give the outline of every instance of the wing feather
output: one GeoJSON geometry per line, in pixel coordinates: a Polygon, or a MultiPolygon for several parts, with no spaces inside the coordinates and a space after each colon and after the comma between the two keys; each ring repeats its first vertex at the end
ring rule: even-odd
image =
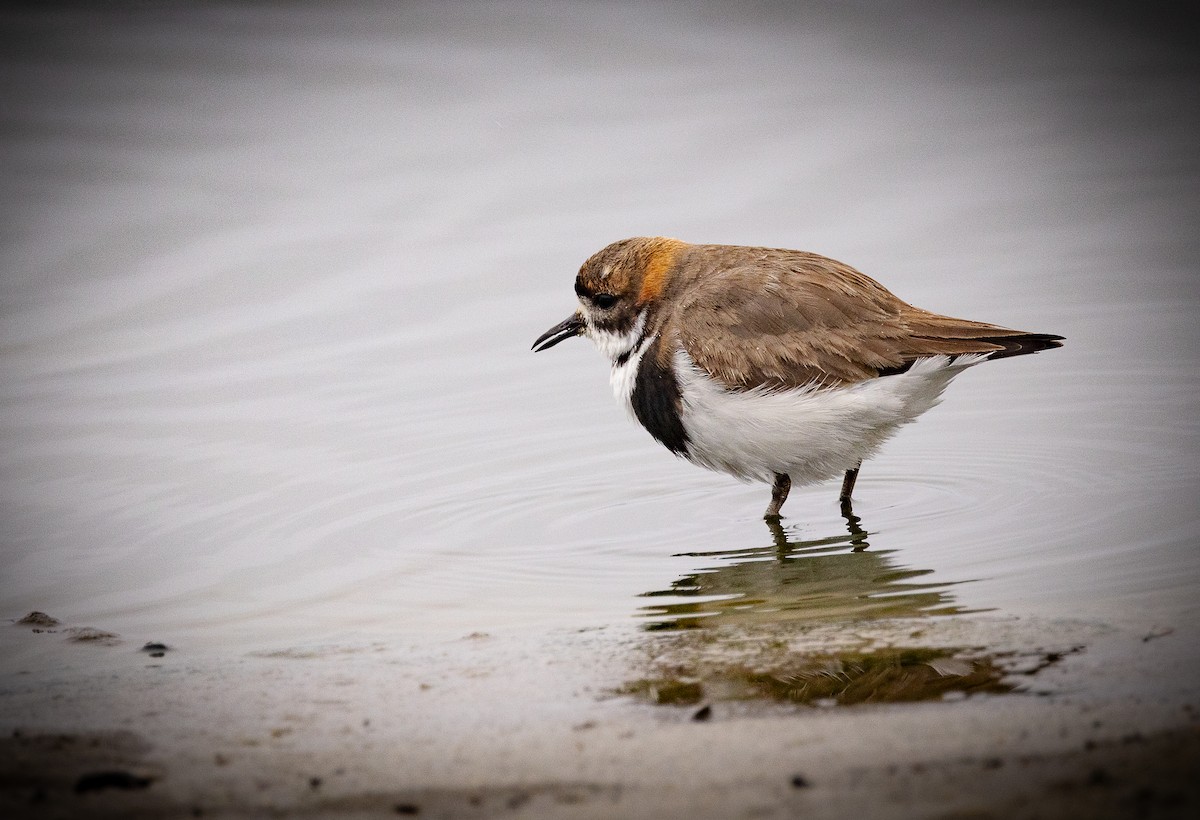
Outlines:
{"type": "Polygon", "coordinates": [[[674,309],[664,319],[661,332],[666,339],[676,339],[697,365],[732,389],[847,385],[903,369],[914,360],[926,356],[997,352],[1009,356],[1057,345],[1053,337],[938,315],[910,306],[870,278],[829,258],[797,251],[738,249],[753,253],[753,259],[724,257],[724,264],[703,274],[683,292],[674,309]],[[1041,339],[1040,348],[1032,341],[1022,346],[1018,338],[1041,339]]]}

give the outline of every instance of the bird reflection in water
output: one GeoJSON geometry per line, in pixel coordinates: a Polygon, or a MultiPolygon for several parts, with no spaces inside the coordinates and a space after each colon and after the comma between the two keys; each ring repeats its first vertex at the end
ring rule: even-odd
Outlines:
{"type": "Polygon", "coordinates": [[[895,560],[896,550],[870,549],[870,534],[847,504],[842,510],[847,532],[804,541],[791,535],[776,520],[768,522],[774,542],[769,546],[708,552],[680,553],[680,557],[709,558],[711,562],[674,582],[669,589],[644,593],[642,597],[667,599],[641,608],[649,622],[643,627],[648,630],[684,630],[711,626],[764,624],[778,622],[853,620],[958,614],[968,611],[958,606],[949,591],[954,582],[920,582],[934,570],[905,568],[895,560]]]}

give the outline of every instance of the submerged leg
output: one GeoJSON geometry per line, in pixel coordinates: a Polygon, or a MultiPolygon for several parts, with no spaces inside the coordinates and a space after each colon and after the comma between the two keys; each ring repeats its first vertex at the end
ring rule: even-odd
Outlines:
{"type": "Polygon", "coordinates": [[[839,501],[844,505],[849,504],[858,474],[861,466],[861,462],[853,468],[846,471],[843,483],[839,497],[839,501]]]}
{"type": "Polygon", "coordinates": [[[837,500],[841,502],[841,515],[852,515],[850,508],[850,498],[854,491],[854,481],[858,480],[858,468],[863,466],[863,462],[859,461],[852,469],[847,469],[845,478],[841,480],[841,492],[837,500]]]}
{"type": "Polygon", "coordinates": [[[841,512],[846,522],[849,533],[851,537],[849,542],[852,546],[852,551],[859,552],[867,549],[869,545],[866,539],[869,534],[861,525],[861,518],[853,513],[851,502],[849,498],[841,500],[841,512]]]}
{"type": "Polygon", "coordinates": [[[771,501],[763,517],[769,519],[779,518],[780,510],[788,495],[791,487],[791,478],[786,474],[775,474],[771,501]]]}

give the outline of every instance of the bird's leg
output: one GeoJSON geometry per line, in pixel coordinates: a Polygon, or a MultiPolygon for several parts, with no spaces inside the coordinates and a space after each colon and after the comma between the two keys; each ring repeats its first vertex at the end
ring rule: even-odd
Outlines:
{"type": "Polygon", "coordinates": [[[771,502],[768,507],[764,515],[765,519],[776,519],[780,517],[780,509],[787,498],[791,487],[791,478],[786,474],[776,473],[774,480],[771,502]]]}
{"type": "Polygon", "coordinates": [[[853,518],[852,503],[852,494],[861,463],[861,462],[853,468],[846,471],[841,491],[839,497],[840,506],[843,516],[848,519],[853,518]]]}
{"type": "Polygon", "coordinates": [[[839,501],[844,505],[850,503],[853,490],[861,466],[861,462],[853,468],[846,471],[839,497],[839,501]]]}

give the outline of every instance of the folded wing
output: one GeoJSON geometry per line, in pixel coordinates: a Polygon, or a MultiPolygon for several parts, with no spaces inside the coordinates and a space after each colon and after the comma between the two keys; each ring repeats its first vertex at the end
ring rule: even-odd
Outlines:
{"type": "Polygon", "coordinates": [[[677,338],[694,363],[732,389],[770,388],[783,389],[809,385],[831,387],[904,371],[914,360],[928,356],[991,353],[993,358],[1020,355],[1059,346],[1060,336],[1027,332],[935,314],[905,303],[872,279],[831,259],[796,251],[759,251],[755,258],[714,271],[693,285],[661,326],[664,339],[677,338]]]}

